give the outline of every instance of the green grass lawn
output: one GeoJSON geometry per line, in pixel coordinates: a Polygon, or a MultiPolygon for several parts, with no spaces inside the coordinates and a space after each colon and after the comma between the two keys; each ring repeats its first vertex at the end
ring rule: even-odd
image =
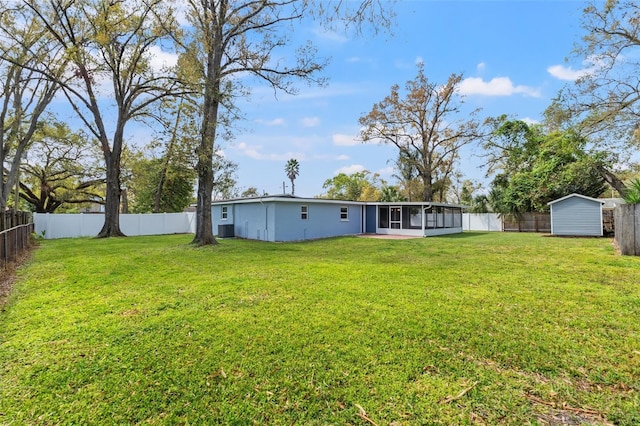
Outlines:
{"type": "Polygon", "coordinates": [[[640,258],[616,256],[609,239],[552,238],[534,234],[469,233],[453,236],[407,240],[341,238],[299,243],[270,243],[225,239],[216,247],[194,248],[188,235],[97,240],[71,239],[42,242],[28,264],[19,269],[14,291],[0,316],[0,424],[336,424],[367,425],[472,424],[640,424],[640,258]]]}

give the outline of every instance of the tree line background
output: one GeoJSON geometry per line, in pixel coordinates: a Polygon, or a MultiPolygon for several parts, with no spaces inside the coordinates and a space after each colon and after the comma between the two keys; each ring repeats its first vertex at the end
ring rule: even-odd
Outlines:
{"type": "MultiPolygon", "coordinates": [[[[299,0],[260,1],[186,0],[179,11],[167,0],[25,0],[20,2],[0,0],[0,159],[4,167],[0,189],[0,210],[20,202],[36,212],[72,211],[97,203],[104,206],[105,224],[98,236],[120,236],[119,217],[120,212],[177,212],[196,202],[197,222],[194,244],[214,244],[210,204],[212,199],[261,196],[255,187],[241,192],[236,185],[238,166],[218,154],[243,115],[233,101],[251,94],[241,77],[249,73],[278,92],[297,94],[299,82],[322,86],[327,83],[321,73],[328,63],[312,45],[299,46],[296,57],[285,63],[271,61],[275,53],[290,43],[288,35],[303,18],[312,18],[325,27],[346,29],[356,35],[369,31],[393,31],[393,2],[366,0],[356,2],[299,0]],[[148,125],[153,139],[143,147],[125,140],[125,127],[133,121],[148,125]],[[82,125],[72,128],[53,113],[51,102],[63,99],[82,125]],[[175,66],[158,66],[152,61],[159,48],[179,57],[175,66]]],[[[589,69],[573,84],[566,86],[546,109],[542,123],[532,124],[514,119],[510,111],[499,117],[482,117],[482,110],[466,111],[458,89],[464,75],[453,73],[446,82],[431,82],[419,63],[414,80],[392,86],[388,95],[360,117],[362,143],[386,143],[396,148],[394,183],[367,171],[328,178],[319,197],[369,201],[433,201],[463,203],[476,212],[489,211],[510,214],[547,210],[547,202],[573,192],[589,196],[621,196],[631,200],[640,195],[639,167],[633,160],[639,143],[640,65],[636,59],[640,50],[640,6],[630,1],[609,1],[586,6],[581,20],[585,35],[570,54],[589,60],[589,69]],[[482,148],[489,188],[465,178],[458,161],[462,147],[472,144],[482,148]]],[[[304,172],[295,158],[282,167],[293,194],[297,175],[304,172]]]]}

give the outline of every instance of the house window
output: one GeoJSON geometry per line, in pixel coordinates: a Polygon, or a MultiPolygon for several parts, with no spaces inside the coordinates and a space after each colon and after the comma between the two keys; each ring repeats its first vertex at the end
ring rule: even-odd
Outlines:
{"type": "Polygon", "coordinates": [[[341,221],[348,221],[348,207],[340,207],[340,217],[341,221]]]}
{"type": "Polygon", "coordinates": [[[307,220],[308,218],[308,206],[306,205],[302,205],[301,208],[301,219],[303,220],[307,220]]]}
{"type": "Polygon", "coordinates": [[[221,209],[221,220],[227,220],[228,218],[228,206],[222,206],[221,209]]]}
{"type": "Polygon", "coordinates": [[[381,228],[389,228],[389,207],[387,206],[380,206],[379,209],[379,220],[378,227],[381,228]]]}

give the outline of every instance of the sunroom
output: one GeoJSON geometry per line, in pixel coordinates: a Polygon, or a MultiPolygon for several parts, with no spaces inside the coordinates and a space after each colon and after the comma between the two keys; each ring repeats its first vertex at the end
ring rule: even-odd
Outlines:
{"type": "Polygon", "coordinates": [[[419,203],[406,202],[402,203],[367,203],[367,232],[382,234],[420,236],[433,236],[463,232],[462,219],[462,211],[464,206],[460,205],[441,203],[419,203]]]}

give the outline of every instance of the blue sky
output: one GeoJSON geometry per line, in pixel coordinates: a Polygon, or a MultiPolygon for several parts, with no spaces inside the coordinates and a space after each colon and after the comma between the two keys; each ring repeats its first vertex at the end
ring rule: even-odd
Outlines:
{"type": "MultiPolygon", "coordinates": [[[[295,158],[300,162],[300,174],[295,183],[297,196],[312,197],[324,194],[323,183],[337,174],[367,170],[392,184],[396,184],[392,166],[398,151],[390,146],[360,143],[357,139],[359,128],[358,119],[386,96],[394,83],[402,86],[417,75],[417,62],[423,62],[425,73],[430,82],[444,83],[452,73],[462,73],[465,78],[461,85],[467,109],[482,108],[480,118],[504,114],[532,122],[539,121],[544,110],[562,87],[571,83],[587,67],[579,57],[566,62],[581,34],[580,21],[586,2],[574,0],[500,1],[463,1],[399,0],[396,6],[396,24],[391,35],[356,37],[324,30],[312,22],[297,26],[292,38],[292,46],[311,40],[317,48],[319,56],[331,58],[331,62],[321,75],[330,79],[326,87],[310,87],[300,82],[298,95],[274,94],[272,89],[254,79],[246,81],[252,85],[252,96],[237,102],[246,119],[238,122],[234,140],[228,142],[222,141],[218,147],[228,159],[236,163],[239,193],[253,186],[261,193],[278,194],[292,191],[284,169],[288,159],[295,158]]],[[[470,144],[461,153],[459,168],[465,177],[488,185],[482,165],[481,148],[470,144]]],[[[154,132],[136,123],[129,123],[126,131],[127,143],[142,146],[152,138],[154,132]]],[[[53,104],[60,117],[74,126],[80,124],[61,94],[53,104]]],[[[154,46],[155,66],[175,63],[177,57],[154,46]]]]}
{"type": "MultiPolygon", "coordinates": [[[[394,183],[392,164],[398,154],[391,146],[359,143],[356,139],[359,130],[358,119],[388,94],[393,84],[403,85],[417,75],[416,63],[422,60],[428,80],[443,84],[452,73],[464,73],[465,80],[462,85],[467,108],[482,108],[481,117],[505,114],[524,120],[539,121],[544,110],[562,87],[574,80],[585,65],[577,58],[565,61],[581,34],[580,21],[585,1],[400,1],[397,7],[397,23],[392,35],[358,38],[325,31],[312,24],[300,27],[295,37],[300,40],[310,39],[317,45],[319,55],[332,58],[323,75],[331,79],[325,88],[301,86],[298,96],[279,95],[276,100],[271,89],[257,85],[251,98],[239,103],[246,117],[233,141],[222,146],[225,155],[239,165],[238,176],[240,190],[252,187],[270,194],[282,193],[282,183],[286,183],[286,192],[290,192],[290,185],[284,171],[286,160],[296,158],[300,163],[300,174],[296,181],[296,195],[310,197],[323,194],[323,182],[341,172],[348,173],[365,170],[375,173],[390,183],[394,183]]],[[[468,146],[462,154],[460,169],[466,178],[486,183],[479,146],[468,146]]]]}

